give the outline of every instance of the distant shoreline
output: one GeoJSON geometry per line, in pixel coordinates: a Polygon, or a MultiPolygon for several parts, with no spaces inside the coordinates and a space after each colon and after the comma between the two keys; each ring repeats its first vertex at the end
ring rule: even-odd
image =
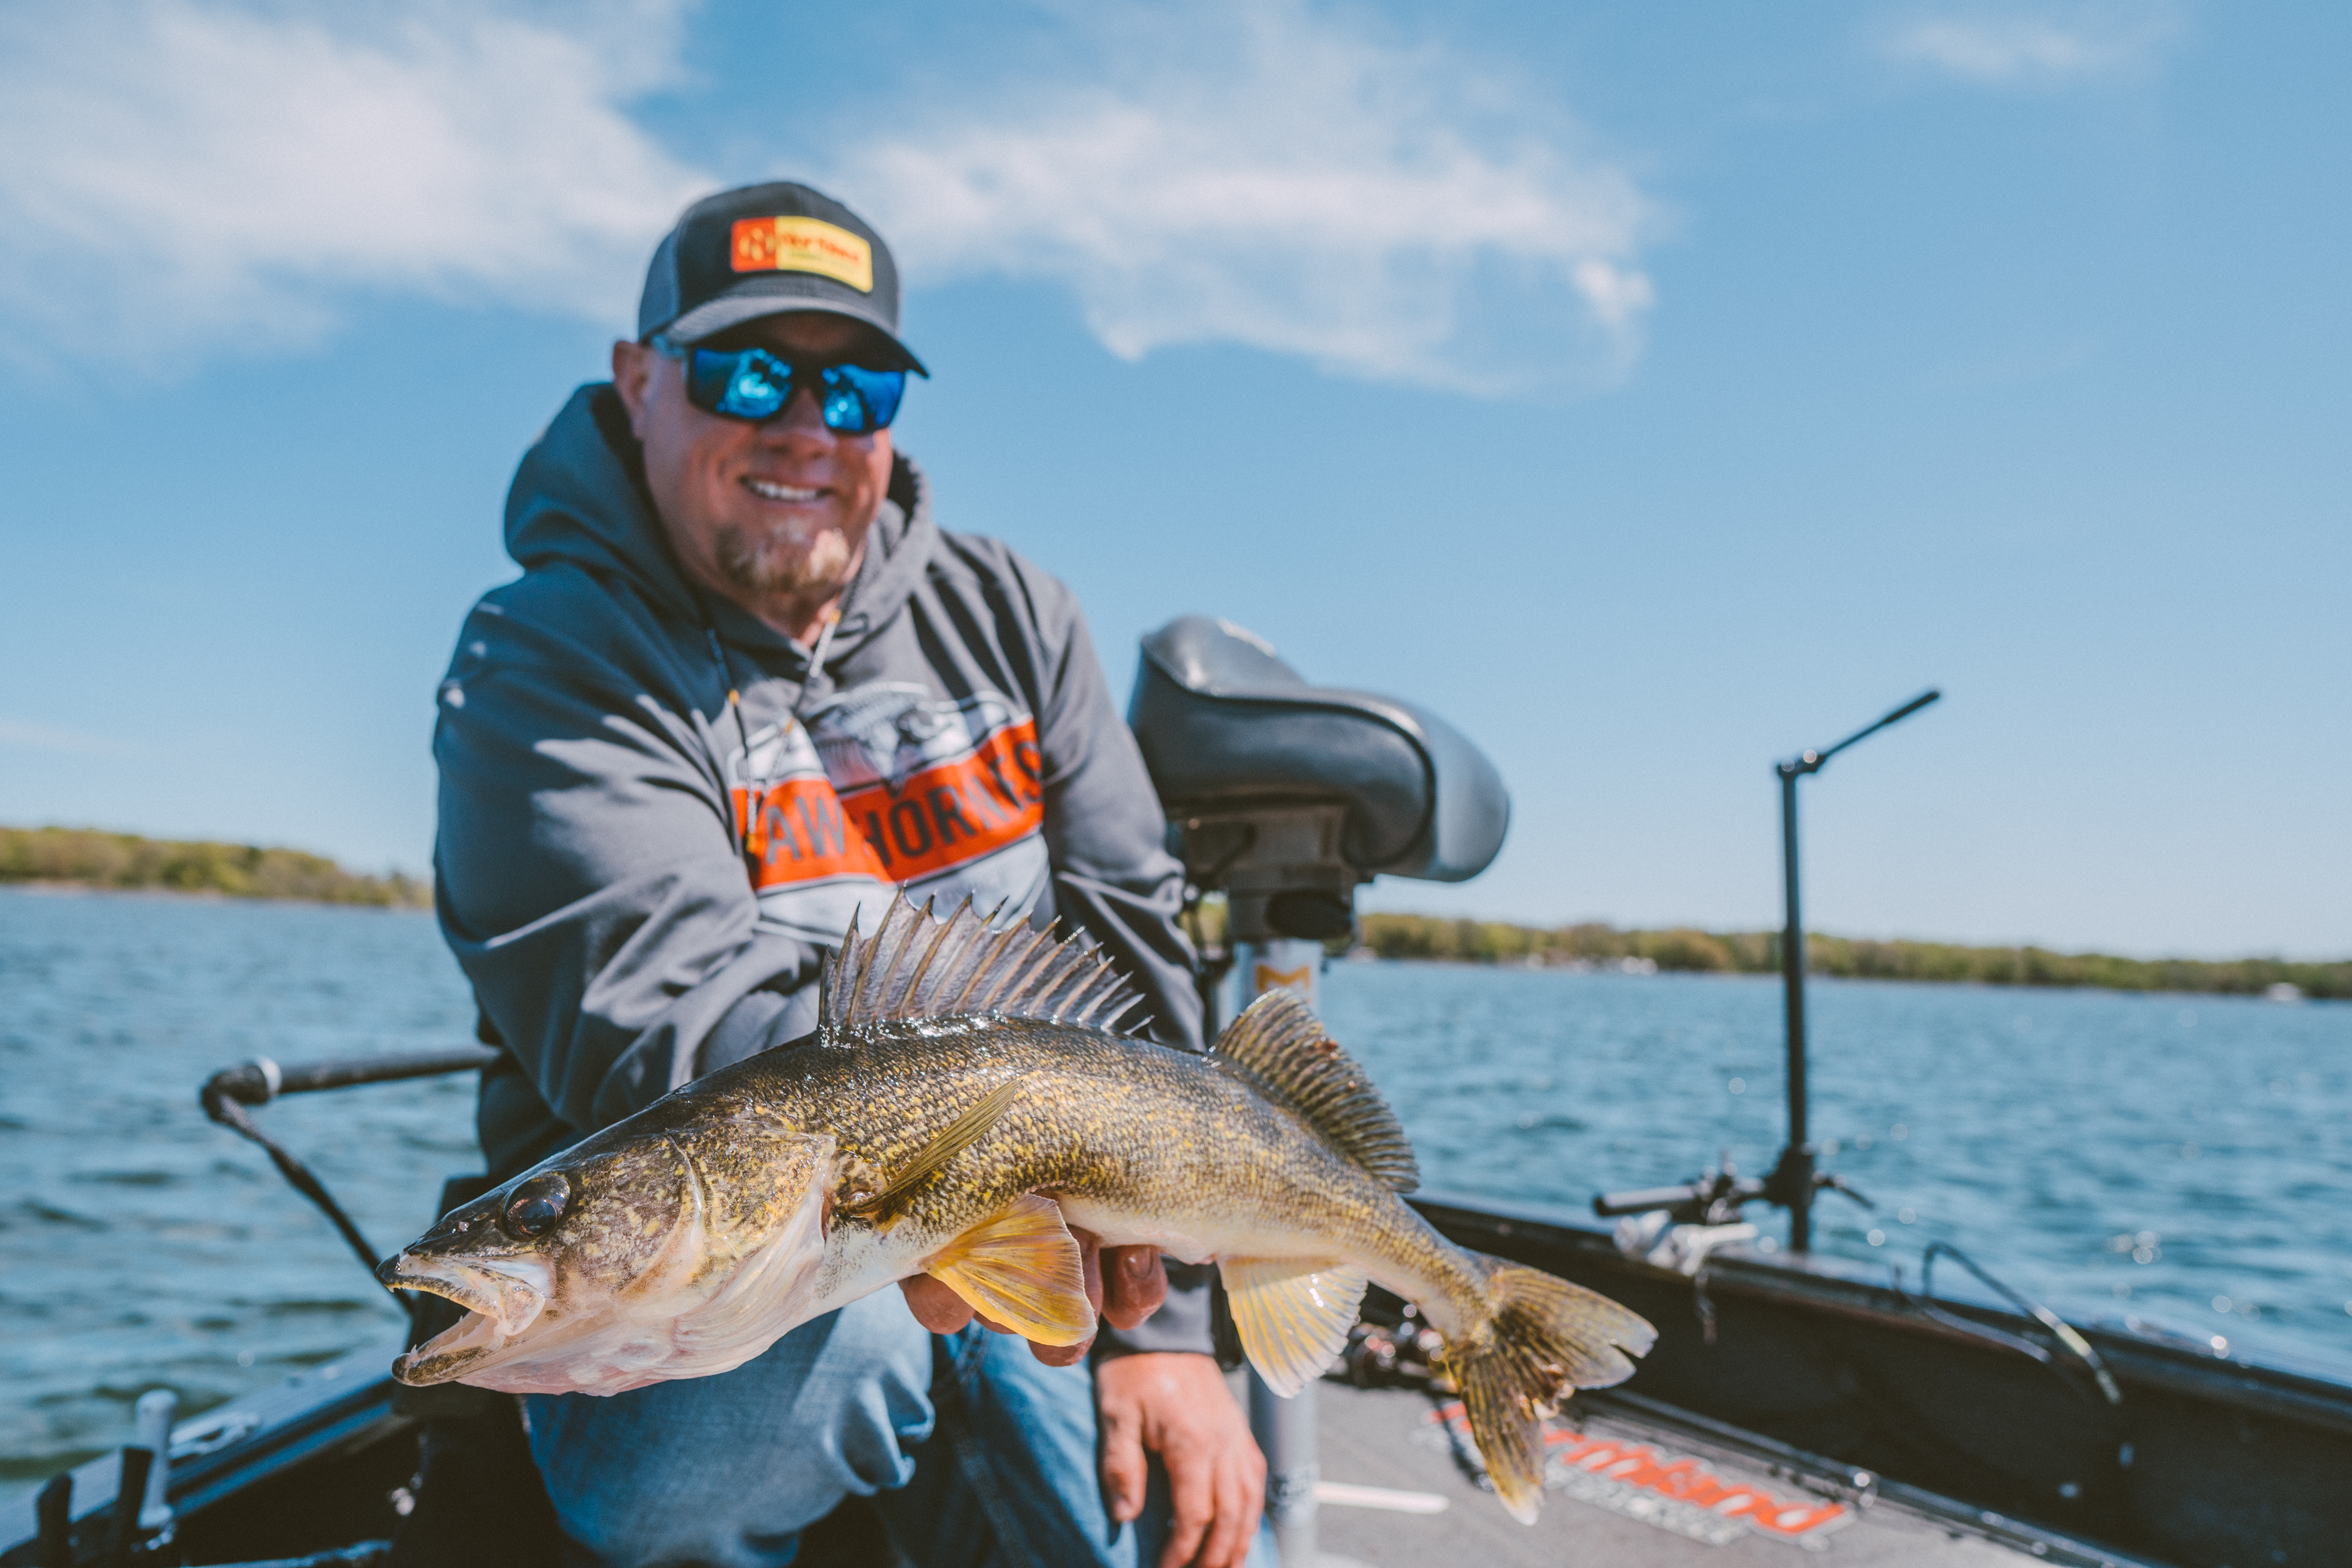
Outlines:
{"type": "MultiPolygon", "coordinates": [[[[2302,963],[2263,956],[2231,960],[2134,959],[2094,952],[2062,953],[2032,945],[1982,947],[1947,943],[1847,938],[1809,931],[1806,936],[1807,973],[1823,977],[2168,994],[2268,996],[2275,1000],[2352,998],[2352,961],[2302,963]]],[[[1584,968],[1736,974],[1774,974],[1780,971],[1780,931],[1711,932],[1690,928],[1647,931],[1586,923],[1553,929],[1403,914],[1369,913],[1360,918],[1360,943],[1379,957],[1564,969],[1584,968]]]]}
{"type": "Polygon", "coordinates": [[[350,872],[328,858],[289,848],[210,841],[173,841],[95,829],[48,826],[37,828],[0,827],[0,885],[113,892],[159,893],[225,900],[292,901],[357,907],[422,909],[431,906],[431,883],[396,872],[377,876],[350,872]]]}
{"type": "Polygon", "coordinates": [[[0,879],[0,894],[21,894],[47,897],[88,897],[115,899],[142,899],[218,905],[277,903],[389,913],[416,914],[432,912],[430,903],[368,903],[287,896],[243,896],[205,889],[194,890],[156,886],[110,886],[67,880],[29,880],[0,879]]]}
{"type": "MultiPolygon", "coordinates": [[[[1632,967],[1621,963],[1549,964],[1429,957],[1387,957],[1360,946],[1345,954],[1345,961],[1450,969],[1606,975],[1660,976],[1778,984],[1779,973],[1735,972],[1632,967]]],[[[2056,991],[2114,992],[2155,1001],[2167,997],[2219,996],[2254,1004],[2284,999],[2297,1002],[2348,1000],[2352,998],[2303,994],[2298,986],[2294,996],[2272,998],[2265,993],[2149,989],[2080,984],[2022,984],[2012,988],[2056,991]]],[[[1833,973],[1809,967],[1809,979],[1887,984],[1944,984],[1990,989],[2012,987],[2012,984],[1974,980],[1943,980],[1833,973]]]]}
{"type": "MultiPolygon", "coordinates": [[[[289,848],[203,841],[163,840],[93,829],[0,827],[0,887],[50,893],[130,893],[230,901],[289,901],[347,907],[421,910],[432,907],[432,883],[396,872],[379,877],[351,872],[327,858],[289,848]]],[[[2352,961],[2298,963],[2273,958],[2138,960],[2093,952],[2062,953],[2031,945],[1990,947],[1851,938],[1808,932],[1808,973],[1827,977],[2175,994],[2352,1000],[2352,961]]],[[[1380,957],[1542,968],[1768,975],[1779,972],[1780,932],[1620,929],[1594,921],[1556,928],[1376,912],[1360,917],[1358,948],[1380,957]]],[[[1222,939],[1221,900],[1203,907],[1203,937],[1222,939]]]]}

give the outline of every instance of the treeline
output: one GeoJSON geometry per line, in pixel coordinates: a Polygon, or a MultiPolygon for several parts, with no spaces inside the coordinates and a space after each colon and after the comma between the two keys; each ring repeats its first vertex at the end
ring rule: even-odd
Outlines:
{"type": "Polygon", "coordinates": [[[291,900],[383,907],[429,906],[430,884],[397,873],[385,877],[353,874],[326,858],[290,849],[206,841],[170,841],[94,830],[49,827],[27,829],[0,827],[0,884],[43,882],[115,889],[154,889],[251,899],[291,900]]]}
{"type": "MultiPolygon", "coordinates": [[[[1859,940],[1807,933],[1808,973],[1840,977],[2174,992],[2257,994],[2284,983],[2314,998],[2352,998],[2352,962],[2305,963],[2262,958],[2214,962],[2181,959],[2138,960],[2095,953],[2065,954],[2036,947],[1976,947],[1928,942],[1859,940]]],[[[1661,970],[1694,973],[1778,973],[1780,963],[1779,932],[1712,932],[1688,928],[1633,931],[1593,922],[1552,929],[1400,914],[1367,913],[1360,918],[1360,941],[1381,957],[1568,965],[1646,960],[1661,970]]]]}

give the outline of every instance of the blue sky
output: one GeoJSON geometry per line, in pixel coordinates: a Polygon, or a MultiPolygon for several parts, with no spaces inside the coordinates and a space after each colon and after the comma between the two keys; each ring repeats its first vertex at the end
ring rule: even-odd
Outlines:
{"type": "Polygon", "coordinates": [[[2347,497],[2352,15],[2335,6],[1948,3],[1569,7],[1458,0],[1441,8],[1267,5],[962,6],[20,4],[0,20],[1,818],[297,844],[366,867],[425,867],[432,837],[431,693],[466,605],[509,574],[497,520],[513,461],[631,315],[646,255],[686,199],[750,178],[809,177],[881,223],[911,280],[907,332],[938,374],[911,395],[899,437],[933,476],[945,524],[1002,534],[1077,587],[1121,691],[1141,632],[1188,610],[1220,613],[1268,637],[1310,678],[1393,691],[1442,710],[1496,757],[1516,794],[1512,840],[1486,877],[1457,888],[1382,884],[1373,904],[1533,920],[1763,926],[1778,919],[1773,758],[1832,740],[1929,683],[1946,702],[1850,754],[1808,786],[1809,915],[1829,931],[2207,954],[2352,952],[2347,497]]]}

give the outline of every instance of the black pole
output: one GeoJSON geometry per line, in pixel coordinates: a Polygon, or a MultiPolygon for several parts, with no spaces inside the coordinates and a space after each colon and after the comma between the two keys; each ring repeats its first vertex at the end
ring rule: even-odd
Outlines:
{"type": "Polygon", "coordinates": [[[1810,1250],[1810,1214],[1813,1191],[1813,1150],[1809,1138],[1807,1068],[1804,999],[1806,964],[1801,908],[1798,837],[1798,778],[1819,764],[1810,754],[1803,762],[1776,764],[1781,789],[1785,917],[1780,955],[1784,985],[1788,1143],[1776,1175],[1790,1215],[1790,1248],[1799,1253],[1810,1250]]]}
{"type": "Polygon", "coordinates": [[[1790,1211],[1790,1250],[1801,1253],[1810,1250],[1811,1202],[1820,1181],[1814,1166],[1815,1152],[1810,1141],[1804,995],[1806,967],[1800,891],[1797,780],[1820,770],[1830,758],[1861,740],[1938,700],[1941,692],[1932,688],[1822,752],[1807,751],[1795,759],[1774,764],[1781,787],[1785,916],[1780,958],[1784,984],[1789,1140],[1778,1167],[1768,1179],[1767,1193],[1790,1211]]]}

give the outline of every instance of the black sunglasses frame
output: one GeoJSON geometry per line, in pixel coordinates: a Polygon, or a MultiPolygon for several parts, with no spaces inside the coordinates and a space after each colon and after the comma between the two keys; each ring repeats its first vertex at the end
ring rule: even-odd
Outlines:
{"type": "Polygon", "coordinates": [[[879,369],[845,359],[823,359],[789,356],[759,345],[735,350],[716,350],[680,344],[656,334],[648,342],[658,353],[681,362],[688,401],[703,413],[744,423],[761,424],[782,416],[803,388],[816,399],[820,416],[828,430],[845,435],[868,435],[890,426],[903,400],[907,374],[904,369],[879,369]],[[772,410],[761,414],[726,406],[748,364],[755,355],[766,363],[751,365],[774,381],[773,368],[785,372],[782,395],[772,410]],[[854,417],[835,421],[845,398],[856,411],[854,417]]]}

